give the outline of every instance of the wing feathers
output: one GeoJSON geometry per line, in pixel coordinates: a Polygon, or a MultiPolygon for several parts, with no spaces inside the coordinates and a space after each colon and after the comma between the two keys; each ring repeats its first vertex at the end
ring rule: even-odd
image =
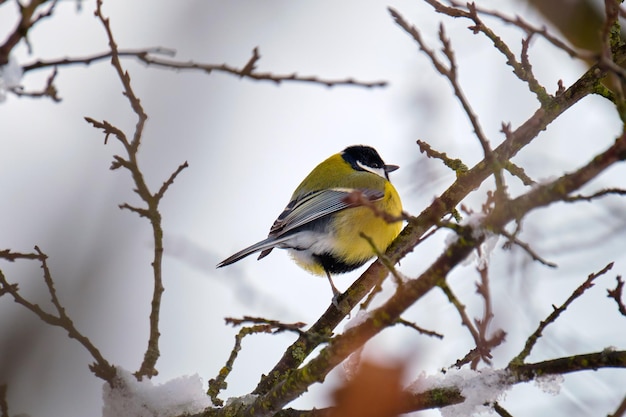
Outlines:
{"type": "Polygon", "coordinates": [[[269,254],[272,249],[291,239],[293,235],[291,231],[324,217],[347,208],[354,207],[358,205],[345,198],[354,191],[360,191],[368,200],[373,201],[381,199],[385,194],[381,191],[369,189],[335,188],[312,192],[290,202],[285,209],[274,223],[267,238],[236,253],[219,263],[217,267],[222,267],[233,263],[256,252],[261,251],[259,259],[269,254]]]}
{"type": "Polygon", "coordinates": [[[351,193],[355,191],[360,191],[367,198],[372,201],[382,198],[385,194],[380,191],[368,189],[334,188],[313,192],[304,196],[302,199],[291,201],[275,222],[270,230],[270,235],[279,236],[313,221],[350,207],[354,207],[356,205],[346,201],[346,197],[351,193]]]}

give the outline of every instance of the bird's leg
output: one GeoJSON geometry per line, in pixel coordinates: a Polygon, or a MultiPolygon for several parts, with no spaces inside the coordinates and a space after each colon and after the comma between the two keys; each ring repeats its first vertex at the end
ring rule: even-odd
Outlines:
{"type": "Polygon", "coordinates": [[[332,302],[335,307],[338,308],[338,299],[342,294],[336,287],[334,284],[330,274],[326,269],[325,271],[328,279],[332,290],[333,294],[332,302]]]}

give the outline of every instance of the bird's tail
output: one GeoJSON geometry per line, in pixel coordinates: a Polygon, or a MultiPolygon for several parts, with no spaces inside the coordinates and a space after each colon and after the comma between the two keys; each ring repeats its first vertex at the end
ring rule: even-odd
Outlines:
{"type": "Polygon", "coordinates": [[[258,259],[260,259],[266,256],[270,253],[273,248],[279,245],[288,238],[277,239],[274,237],[269,237],[248,247],[232,255],[216,265],[217,268],[232,264],[258,251],[262,251],[258,259]]]}

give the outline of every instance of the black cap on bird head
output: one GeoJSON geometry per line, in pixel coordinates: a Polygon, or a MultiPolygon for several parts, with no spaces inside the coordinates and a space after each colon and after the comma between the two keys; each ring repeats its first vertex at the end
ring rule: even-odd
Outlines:
{"type": "Polygon", "coordinates": [[[368,171],[384,177],[388,180],[389,178],[388,174],[398,169],[400,167],[396,165],[386,165],[375,149],[369,146],[361,145],[354,145],[346,148],[342,153],[343,159],[351,165],[355,170],[364,171],[368,171]]]}

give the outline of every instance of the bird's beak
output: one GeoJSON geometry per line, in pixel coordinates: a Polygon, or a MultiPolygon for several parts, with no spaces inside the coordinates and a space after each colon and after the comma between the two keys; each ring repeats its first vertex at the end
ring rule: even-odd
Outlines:
{"type": "Polygon", "coordinates": [[[389,173],[394,171],[400,168],[399,167],[398,165],[397,165],[385,165],[384,168],[386,173],[389,173]]]}

